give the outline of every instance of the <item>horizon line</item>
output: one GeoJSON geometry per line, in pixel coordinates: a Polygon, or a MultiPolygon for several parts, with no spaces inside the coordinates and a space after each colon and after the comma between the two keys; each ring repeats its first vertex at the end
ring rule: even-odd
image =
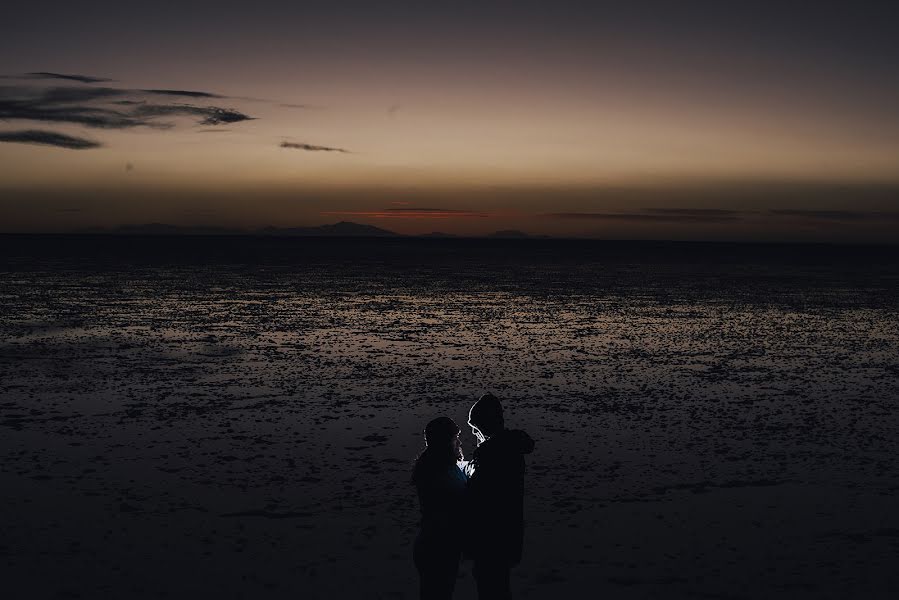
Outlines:
{"type": "Polygon", "coordinates": [[[321,235],[275,235],[262,233],[258,231],[211,232],[207,233],[189,232],[156,233],[148,232],[120,232],[111,230],[107,231],[21,232],[0,232],[0,237],[15,238],[39,237],[94,238],[154,238],[159,239],[182,238],[242,238],[290,240],[358,240],[383,242],[400,240],[407,241],[463,242],[468,241],[527,242],[569,242],[673,244],[784,246],[820,246],[888,248],[899,248],[899,242],[840,240],[739,239],[707,239],[697,238],[683,239],[661,238],[612,238],[604,237],[539,235],[507,236],[491,234],[477,235],[445,234],[436,235],[432,233],[418,234],[405,234],[389,232],[394,235],[341,234],[321,235]]]}

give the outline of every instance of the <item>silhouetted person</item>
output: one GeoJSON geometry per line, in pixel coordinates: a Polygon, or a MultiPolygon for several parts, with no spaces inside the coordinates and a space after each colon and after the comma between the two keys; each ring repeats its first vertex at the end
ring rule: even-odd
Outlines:
{"type": "Polygon", "coordinates": [[[426,448],[416,460],[412,478],[418,493],[421,511],[421,529],[414,546],[414,561],[420,577],[420,597],[424,600],[447,600],[451,598],[457,577],[461,555],[464,498],[466,491],[466,477],[456,463],[463,458],[459,436],[460,428],[448,417],[440,417],[428,423],[425,430],[426,448]]]}
{"type": "Polygon", "coordinates": [[[505,429],[502,408],[497,398],[490,394],[484,394],[472,407],[469,416],[469,424],[479,443],[467,468],[469,475],[466,498],[467,517],[466,549],[474,561],[473,575],[476,581],[480,600],[507,599],[511,597],[509,580],[510,568],[520,563],[522,554],[523,532],[524,455],[533,451],[534,441],[523,431],[505,429]]]}

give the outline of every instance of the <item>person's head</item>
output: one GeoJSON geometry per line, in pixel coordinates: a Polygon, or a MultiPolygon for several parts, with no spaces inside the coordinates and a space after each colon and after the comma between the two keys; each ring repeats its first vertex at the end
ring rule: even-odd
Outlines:
{"type": "Polygon", "coordinates": [[[460,429],[453,420],[447,417],[438,417],[427,424],[424,431],[426,447],[416,459],[411,480],[418,485],[433,475],[443,472],[458,461],[463,460],[460,436],[460,429]]]}
{"type": "Polygon", "coordinates": [[[461,430],[452,419],[445,417],[439,417],[429,422],[425,429],[425,437],[426,445],[428,449],[434,448],[434,452],[438,454],[448,453],[457,461],[463,459],[461,447],[461,441],[459,435],[461,430]]]}
{"type": "Polygon", "coordinates": [[[481,396],[477,402],[471,408],[468,421],[473,433],[477,437],[479,444],[504,429],[503,409],[498,399],[490,393],[481,396]]]}

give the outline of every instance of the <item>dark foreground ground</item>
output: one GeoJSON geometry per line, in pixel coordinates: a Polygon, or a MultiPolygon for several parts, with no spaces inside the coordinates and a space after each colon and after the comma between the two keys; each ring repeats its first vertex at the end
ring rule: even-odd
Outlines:
{"type": "MultiPolygon", "coordinates": [[[[896,598],[899,594],[899,250],[810,246],[531,241],[71,237],[0,237],[0,592],[2,598],[414,598],[416,583],[410,548],[418,511],[408,479],[410,462],[422,445],[420,430],[431,417],[445,413],[463,424],[470,404],[487,389],[504,399],[510,424],[528,430],[538,443],[529,461],[525,560],[512,580],[520,598],[896,598]]],[[[467,564],[455,597],[474,598],[467,564]]]]}

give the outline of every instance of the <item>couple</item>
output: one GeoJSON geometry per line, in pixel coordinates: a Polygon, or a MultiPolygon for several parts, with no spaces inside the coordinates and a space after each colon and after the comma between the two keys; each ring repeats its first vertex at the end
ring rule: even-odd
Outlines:
{"type": "Polygon", "coordinates": [[[505,429],[501,403],[491,394],[484,394],[471,408],[468,422],[479,444],[470,463],[463,462],[459,427],[449,417],[439,417],[428,423],[425,431],[426,447],[416,460],[412,478],[418,493],[422,515],[420,532],[415,542],[414,559],[419,573],[421,600],[449,600],[452,596],[462,554],[473,560],[473,572],[480,600],[510,599],[509,571],[521,561],[523,537],[523,478],[525,467],[523,455],[532,452],[535,442],[523,431],[505,429]]]}

